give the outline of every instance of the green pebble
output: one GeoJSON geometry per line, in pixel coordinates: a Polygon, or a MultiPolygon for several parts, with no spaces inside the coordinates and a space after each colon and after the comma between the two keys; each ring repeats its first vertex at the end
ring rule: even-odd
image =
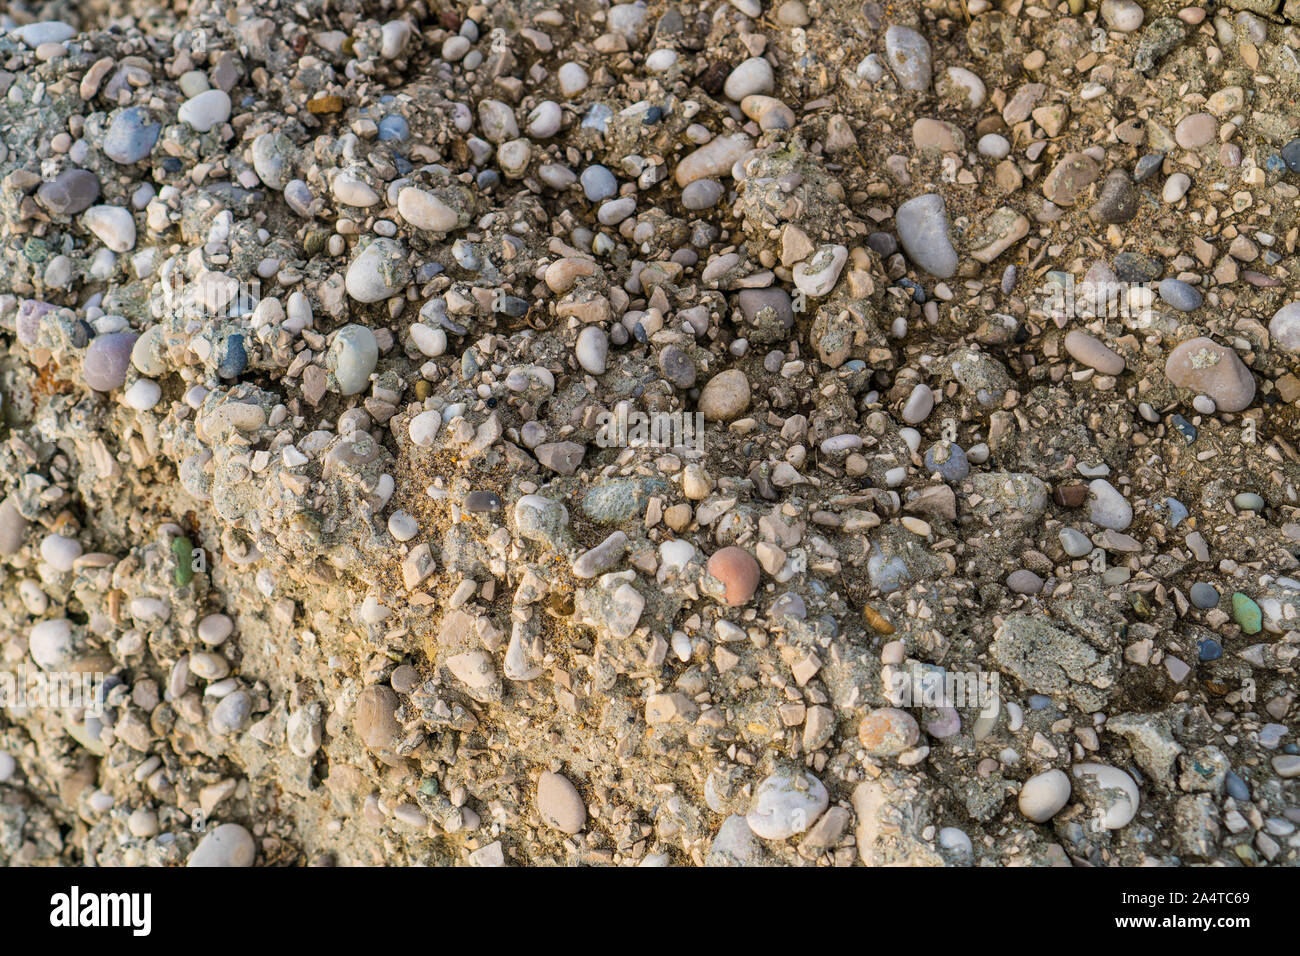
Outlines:
{"type": "Polygon", "coordinates": [[[1262,628],[1262,612],[1258,604],[1246,595],[1236,591],[1232,597],[1233,617],[1245,634],[1252,635],[1260,632],[1262,628]]]}
{"type": "Polygon", "coordinates": [[[193,547],[191,541],[185,536],[174,538],[171,549],[177,560],[175,571],[175,583],[179,586],[183,587],[189,584],[193,577],[192,561],[193,557],[193,547]]]}

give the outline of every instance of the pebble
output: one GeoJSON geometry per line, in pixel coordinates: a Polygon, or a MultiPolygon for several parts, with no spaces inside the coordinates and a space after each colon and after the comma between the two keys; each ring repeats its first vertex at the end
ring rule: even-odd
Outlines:
{"type": "Polygon", "coordinates": [[[1094,221],[1105,224],[1115,224],[1128,222],[1134,218],[1138,211],[1138,195],[1128,171],[1117,169],[1108,174],[1102,183],[1097,200],[1089,210],[1089,214],[1094,221]]]}
{"type": "Polygon", "coordinates": [[[120,206],[97,205],[89,207],[82,215],[82,221],[85,227],[94,234],[113,252],[122,253],[127,252],[134,248],[137,236],[135,223],[130,211],[120,206]]]}
{"type": "Polygon", "coordinates": [[[932,55],[929,43],[920,33],[906,26],[892,25],[886,30],[885,47],[887,63],[903,89],[914,92],[923,92],[929,89],[932,76],[932,55]]]}
{"type": "Polygon", "coordinates": [[[829,794],[824,785],[812,774],[776,772],[762,780],[755,791],[753,805],[744,818],[752,832],[761,839],[773,841],[784,840],[807,831],[826,810],[829,804],[829,794]]]}
{"type": "Polygon", "coordinates": [[[1166,363],[1165,374],[1172,385],[1208,395],[1222,412],[1239,412],[1250,406],[1254,399],[1256,388],[1254,377],[1234,351],[1206,337],[1197,337],[1182,343],[1172,350],[1166,363]]]}
{"type": "Polygon", "coordinates": [[[234,629],[234,622],[228,615],[221,613],[215,613],[204,616],[199,622],[197,629],[197,635],[200,641],[207,646],[212,647],[220,646],[230,637],[234,629]]]}
{"type": "Polygon", "coordinates": [[[712,179],[700,179],[689,184],[682,190],[681,199],[683,207],[691,211],[700,211],[711,208],[717,204],[723,197],[726,191],[722,184],[712,179]]]}
{"type": "Polygon", "coordinates": [[[770,93],[774,89],[775,79],[771,65],[765,58],[756,56],[742,61],[727,77],[724,87],[725,96],[738,103],[750,95],[770,93]]]}
{"type": "Polygon", "coordinates": [[[161,133],[163,124],[152,122],[149,112],[141,107],[129,107],[118,112],[111,121],[105,133],[102,145],[103,152],[111,160],[122,165],[130,165],[141,161],[150,155],[161,133]]]}
{"type": "Polygon", "coordinates": [[[1107,794],[1107,802],[1099,808],[1098,822],[1109,831],[1121,829],[1130,823],[1139,809],[1140,797],[1138,788],[1131,776],[1116,767],[1090,762],[1084,762],[1073,766],[1071,771],[1076,780],[1088,779],[1089,784],[1107,794]]]}
{"type": "Polygon", "coordinates": [[[460,213],[434,194],[418,188],[409,186],[401,189],[398,194],[397,209],[403,219],[418,229],[441,234],[449,233],[461,226],[460,213]]]}
{"type": "Polygon", "coordinates": [[[91,340],[82,360],[82,379],[88,387],[102,393],[123,387],[131,360],[132,350],[138,338],[134,332],[117,332],[98,336],[91,340]]]}
{"type": "Polygon", "coordinates": [[[1035,823],[1044,823],[1058,813],[1069,801],[1072,790],[1069,778],[1064,772],[1058,769],[1054,769],[1032,776],[1022,785],[1018,798],[1019,809],[1024,816],[1035,823]]]}
{"type": "Polygon", "coordinates": [[[920,727],[912,715],[900,709],[886,707],[872,710],[864,715],[858,726],[858,739],[870,756],[896,756],[916,746],[920,739],[920,727]]]}
{"type": "Polygon", "coordinates": [[[1134,0],[1103,0],[1100,8],[1101,16],[1110,29],[1124,33],[1132,33],[1140,28],[1144,19],[1144,13],[1140,5],[1134,0]]]}
{"type": "Polygon", "coordinates": [[[919,383],[913,387],[900,413],[904,421],[910,425],[917,425],[922,423],[928,418],[934,407],[935,397],[931,389],[923,383],[919,383]]]}
{"type": "Polygon", "coordinates": [[[368,327],[357,324],[349,324],[338,331],[328,352],[328,364],[336,379],[339,393],[346,396],[361,393],[369,384],[369,379],[378,361],[378,345],[375,335],[368,327]]]}
{"type": "Polygon", "coordinates": [[[970,473],[970,465],[965,451],[955,443],[944,441],[933,444],[925,453],[924,462],[927,471],[931,474],[938,474],[948,483],[959,483],[970,473]]]}
{"type": "Polygon", "coordinates": [[[1071,557],[1078,558],[1089,554],[1093,549],[1092,543],[1085,535],[1073,528],[1065,528],[1060,531],[1058,536],[1064,550],[1071,557]]]}
{"type": "Polygon", "coordinates": [[[1265,506],[1265,501],[1260,495],[1249,492],[1242,492],[1234,496],[1233,501],[1233,506],[1239,511],[1261,512],[1265,506]]]}
{"type": "Polygon", "coordinates": [[[590,81],[586,70],[577,63],[570,62],[562,65],[557,72],[556,76],[561,94],[570,98],[577,95],[587,88],[590,81]]]}
{"type": "Polygon", "coordinates": [[[405,287],[410,279],[410,269],[406,262],[406,252],[399,243],[391,239],[379,238],[370,243],[353,261],[347,270],[345,284],[348,294],[359,302],[366,303],[378,302],[395,295],[405,287]]]}
{"type": "Polygon", "coordinates": [[[11,498],[0,499],[0,556],[7,557],[13,555],[21,548],[29,523],[23,516],[11,498]]]}
{"type": "Polygon", "coordinates": [[[42,541],[40,547],[40,553],[43,560],[57,571],[65,573],[71,571],[77,558],[82,554],[82,545],[75,539],[56,534],[49,534],[42,541]]]}
{"type": "Polygon", "coordinates": [[[578,834],[586,823],[586,807],[576,787],[565,777],[557,773],[547,771],[540,775],[537,786],[536,803],[538,814],[546,825],[565,834],[578,834]]]}
{"type": "Polygon", "coordinates": [[[1195,113],[1186,117],[1179,122],[1175,129],[1175,142],[1184,149],[1191,150],[1199,149],[1210,144],[1215,138],[1217,130],[1217,124],[1215,119],[1210,113],[1195,113]]]}
{"type": "Polygon", "coordinates": [[[730,173],[733,166],[752,148],[753,142],[747,134],[738,133],[716,137],[682,159],[676,167],[675,177],[679,186],[684,188],[699,179],[714,178],[730,173]]]}
{"type": "Polygon", "coordinates": [[[1180,311],[1189,312],[1199,308],[1203,301],[1203,296],[1196,288],[1184,281],[1173,278],[1166,278],[1159,283],[1158,290],[1160,297],[1172,307],[1180,311]]]}
{"type": "Polygon", "coordinates": [[[1046,198],[1058,206],[1068,207],[1073,205],[1100,174],[1100,166],[1092,157],[1084,153],[1071,153],[1062,157],[1044,180],[1043,193],[1046,198]]]}
{"type": "Polygon", "coordinates": [[[950,228],[944,198],[937,193],[930,193],[911,199],[899,206],[895,218],[900,241],[909,259],[919,267],[937,278],[950,278],[957,271],[958,257],[949,237],[950,228]]]}
{"type": "Polygon", "coordinates": [[[1231,599],[1233,618],[1245,634],[1250,635],[1257,634],[1262,630],[1263,616],[1262,611],[1258,604],[1248,596],[1240,592],[1235,592],[1231,599]]]}
{"type": "Polygon", "coordinates": [[[818,298],[829,294],[837,282],[847,260],[848,252],[847,247],[840,245],[827,245],[820,247],[811,257],[794,265],[793,276],[796,287],[808,297],[818,298]]]}
{"type": "Polygon", "coordinates": [[[741,369],[730,369],[719,373],[709,380],[701,391],[697,407],[707,421],[727,422],[735,420],[748,409],[751,399],[751,388],[747,377],[741,369]]]}
{"type": "Polygon", "coordinates": [[[442,417],[440,412],[433,410],[428,410],[415,415],[410,421],[408,428],[409,437],[414,444],[420,447],[431,447],[442,424],[442,417]]]}
{"type": "Polygon", "coordinates": [[[1175,204],[1187,193],[1191,185],[1191,179],[1184,173],[1173,173],[1166,181],[1162,191],[1162,201],[1171,204],[1175,204]]]}
{"type": "Polygon", "coordinates": [[[1280,151],[1280,155],[1288,169],[1293,173],[1300,172],[1300,137],[1290,141],[1284,145],[1280,151]]]}
{"type": "Polygon", "coordinates": [[[579,333],[574,350],[575,357],[582,368],[593,375],[601,375],[606,371],[609,346],[608,335],[598,326],[586,326],[579,333]]]}
{"type": "Polygon", "coordinates": [[[1202,582],[1198,582],[1191,585],[1189,595],[1192,604],[1199,609],[1209,609],[1217,606],[1220,599],[1220,592],[1210,584],[1202,582]]]}
{"type": "Polygon", "coordinates": [[[1010,574],[1006,581],[1008,588],[1015,593],[1024,594],[1037,594],[1043,589],[1045,582],[1039,575],[1026,569],[1020,569],[1010,574]]]}
{"type": "Polygon", "coordinates": [[[1065,349],[1071,356],[1081,363],[1105,375],[1118,376],[1123,372],[1126,366],[1125,359],[1091,335],[1076,329],[1067,333],[1064,340],[1065,349]]]}
{"type": "Polygon", "coordinates": [[[612,172],[604,166],[598,165],[592,165],[584,169],[580,177],[580,181],[586,198],[592,202],[599,202],[616,195],[618,191],[618,183],[612,172]]]}
{"type": "Polygon", "coordinates": [[[230,97],[225,91],[218,89],[211,89],[193,96],[181,105],[178,111],[178,120],[189,125],[200,133],[205,133],[230,118],[232,106],[230,97]]]}
{"type": "Polygon", "coordinates": [[[1098,478],[1090,482],[1088,486],[1089,496],[1090,520],[1100,527],[1117,531],[1125,531],[1133,521],[1133,507],[1122,494],[1106,479],[1098,478]]]}
{"type": "Polygon", "coordinates": [[[137,411],[147,411],[155,407],[161,399],[162,393],[161,387],[154,381],[147,379],[138,379],[123,395],[123,402],[129,407],[137,411]]]}
{"type": "Polygon", "coordinates": [[[736,546],[729,546],[716,551],[710,558],[707,564],[707,572],[723,584],[723,601],[729,606],[735,607],[747,604],[753,597],[760,583],[760,571],[758,563],[748,551],[736,546]]]}
{"type": "Polygon", "coordinates": [[[397,721],[395,715],[400,703],[396,694],[388,687],[381,685],[371,685],[364,688],[358,696],[354,709],[354,727],[358,737],[365,746],[372,750],[387,750],[395,745],[401,733],[401,726],[397,721]]]}
{"type": "Polygon", "coordinates": [[[1300,354],[1300,302],[1290,302],[1279,308],[1270,321],[1268,329],[1274,343],[1287,352],[1294,354],[1300,354]]]}
{"type": "Polygon", "coordinates": [[[201,839],[187,861],[187,867],[251,867],[255,862],[257,851],[252,835],[238,823],[225,823],[216,826],[201,839]]]}
{"type": "Polygon", "coordinates": [[[72,168],[64,171],[54,179],[41,185],[36,194],[39,202],[54,215],[69,216],[82,212],[91,206],[100,195],[100,183],[95,174],[85,169],[72,168]]]}

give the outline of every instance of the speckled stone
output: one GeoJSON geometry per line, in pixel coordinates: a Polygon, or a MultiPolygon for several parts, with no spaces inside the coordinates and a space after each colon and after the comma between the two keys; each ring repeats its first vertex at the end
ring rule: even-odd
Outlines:
{"type": "Polygon", "coordinates": [[[872,710],[863,716],[858,727],[858,738],[869,755],[876,756],[895,756],[915,746],[920,738],[920,729],[916,720],[908,712],[894,708],[886,707],[872,710]]]}
{"type": "Polygon", "coordinates": [[[728,369],[714,376],[702,389],[698,403],[698,409],[708,421],[728,422],[737,418],[748,409],[751,398],[751,391],[748,379],[741,369],[728,369]]]}
{"type": "Polygon", "coordinates": [[[1206,337],[1197,337],[1181,344],[1171,352],[1166,364],[1166,376],[1173,385],[1206,394],[1214,400],[1218,409],[1225,412],[1239,412],[1250,406],[1255,397],[1256,385],[1253,375],[1233,350],[1206,337]]]}

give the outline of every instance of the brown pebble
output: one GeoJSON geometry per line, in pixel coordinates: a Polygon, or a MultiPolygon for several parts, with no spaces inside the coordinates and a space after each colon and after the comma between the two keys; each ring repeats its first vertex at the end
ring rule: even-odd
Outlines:
{"type": "Polygon", "coordinates": [[[858,726],[858,738],[871,756],[889,756],[899,754],[915,745],[920,738],[920,730],[916,720],[907,712],[894,708],[878,708],[865,715],[858,726]]]}
{"type": "Polygon", "coordinates": [[[403,729],[394,716],[399,704],[399,698],[390,688],[379,685],[372,685],[363,689],[359,695],[355,707],[354,716],[356,732],[364,745],[373,750],[388,749],[396,743],[403,729]]]}
{"type": "Polygon", "coordinates": [[[334,95],[329,95],[309,100],[307,104],[308,111],[313,114],[323,114],[339,112],[344,108],[344,102],[341,96],[334,95]]]}
{"type": "Polygon", "coordinates": [[[884,617],[872,607],[868,605],[863,607],[863,614],[866,621],[873,630],[880,634],[885,635],[893,634],[895,630],[894,626],[884,617]]]}
{"type": "Polygon", "coordinates": [[[1088,491],[1087,487],[1083,485],[1066,485],[1056,487],[1053,492],[1053,499],[1059,507],[1074,508],[1082,506],[1087,499],[1088,491]]]}
{"type": "Polygon", "coordinates": [[[760,580],[760,569],[756,560],[748,551],[736,546],[730,546],[715,552],[710,558],[707,565],[707,572],[721,582],[725,588],[725,603],[730,606],[739,606],[745,604],[753,597],[760,580]]]}

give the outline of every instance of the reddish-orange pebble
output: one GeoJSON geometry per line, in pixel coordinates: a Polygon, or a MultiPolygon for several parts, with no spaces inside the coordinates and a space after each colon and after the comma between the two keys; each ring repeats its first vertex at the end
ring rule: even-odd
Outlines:
{"type": "Polygon", "coordinates": [[[715,552],[708,561],[707,568],[709,574],[723,583],[725,590],[725,603],[730,606],[739,606],[748,602],[753,596],[759,584],[760,578],[760,571],[758,563],[750,553],[740,547],[730,546],[715,552]]]}

